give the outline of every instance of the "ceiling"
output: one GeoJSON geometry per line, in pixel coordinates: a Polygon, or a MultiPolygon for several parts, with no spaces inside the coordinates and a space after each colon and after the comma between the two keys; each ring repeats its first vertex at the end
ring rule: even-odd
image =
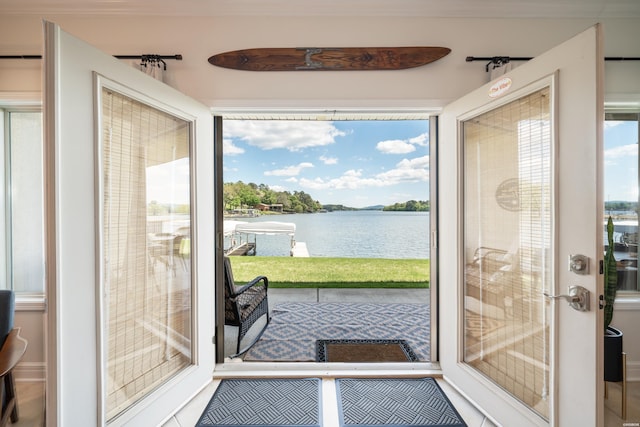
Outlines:
{"type": "MultiPolygon", "coordinates": [[[[6,17],[12,14],[42,16],[62,15],[169,16],[178,17],[273,16],[376,17],[472,18],[507,18],[584,19],[594,21],[603,19],[624,18],[640,19],[640,0],[0,0],[0,17],[6,17]]],[[[316,120],[342,120],[355,117],[361,120],[380,119],[380,111],[327,111],[299,110],[288,112],[278,110],[271,113],[262,110],[254,112],[221,110],[217,112],[228,118],[240,119],[253,118],[282,118],[316,120]]],[[[385,120],[404,119],[425,119],[430,113],[423,108],[415,110],[384,111],[385,120]]]]}
{"type": "Polygon", "coordinates": [[[640,18],[640,0],[1,0],[0,5],[0,14],[98,14],[184,16],[230,16],[234,15],[259,16],[408,16],[462,18],[577,18],[597,19],[614,18],[640,18]]]}

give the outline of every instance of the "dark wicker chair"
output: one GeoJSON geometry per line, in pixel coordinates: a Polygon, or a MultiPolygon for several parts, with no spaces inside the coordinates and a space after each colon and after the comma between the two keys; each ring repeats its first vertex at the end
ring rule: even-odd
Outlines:
{"type": "Polygon", "coordinates": [[[268,303],[267,291],[268,285],[268,278],[264,276],[259,276],[247,283],[241,286],[236,286],[233,277],[231,265],[229,258],[225,256],[224,261],[225,289],[225,325],[235,326],[238,327],[237,349],[237,355],[244,353],[257,341],[266,328],[269,322],[268,303]],[[267,315],[265,325],[253,341],[241,352],[240,349],[241,341],[254,323],[265,314],[267,315]]]}

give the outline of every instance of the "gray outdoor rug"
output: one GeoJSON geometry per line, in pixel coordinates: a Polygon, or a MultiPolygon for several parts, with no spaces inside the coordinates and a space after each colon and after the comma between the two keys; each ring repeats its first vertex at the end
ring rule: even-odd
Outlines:
{"type": "Polygon", "coordinates": [[[395,427],[466,427],[466,425],[437,383],[434,378],[406,379],[345,379],[336,379],[340,422],[340,427],[372,427],[376,426],[395,427]]]}
{"type": "Polygon", "coordinates": [[[429,333],[429,304],[387,304],[365,303],[321,303],[288,303],[275,306],[272,312],[272,319],[262,336],[245,355],[244,360],[251,361],[316,361],[316,340],[405,340],[415,354],[417,361],[428,361],[430,352],[429,333]]]}
{"type": "Polygon", "coordinates": [[[215,426],[220,427],[236,427],[240,426],[263,427],[321,427],[320,407],[321,397],[321,381],[315,377],[308,379],[236,379],[222,380],[195,427],[215,426]]]}

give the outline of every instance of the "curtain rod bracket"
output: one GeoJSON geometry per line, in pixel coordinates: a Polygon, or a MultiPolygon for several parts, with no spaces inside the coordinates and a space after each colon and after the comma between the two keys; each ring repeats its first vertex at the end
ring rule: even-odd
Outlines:
{"type": "Polygon", "coordinates": [[[467,56],[465,60],[467,62],[472,62],[481,60],[484,61],[488,61],[485,67],[485,71],[489,72],[491,65],[493,70],[494,69],[499,67],[512,61],[527,61],[533,58],[529,57],[519,57],[501,56],[485,57],[481,57],[467,56]]]}

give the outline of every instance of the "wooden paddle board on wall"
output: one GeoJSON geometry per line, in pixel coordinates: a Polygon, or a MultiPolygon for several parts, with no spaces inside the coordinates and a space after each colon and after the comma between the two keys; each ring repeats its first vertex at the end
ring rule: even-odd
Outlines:
{"type": "Polygon", "coordinates": [[[230,51],[211,56],[208,60],[212,65],[238,70],[259,71],[295,71],[320,70],[324,71],[357,70],[398,70],[416,67],[428,64],[445,56],[450,52],[450,48],[440,47],[363,47],[361,48],[260,48],[230,51]]]}

